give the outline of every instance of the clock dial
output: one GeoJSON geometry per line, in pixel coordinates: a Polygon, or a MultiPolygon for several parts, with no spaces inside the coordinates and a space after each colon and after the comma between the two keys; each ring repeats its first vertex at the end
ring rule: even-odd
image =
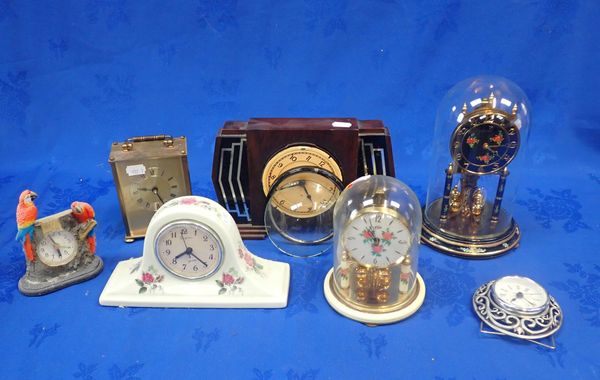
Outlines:
{"type": "Polygon", "coordinates": [[[41,262],[49,266],[60,266],[69,263],[74,258],[77,253],[78,247],[78,243],[75,235],[70,232],[62,230],[63,231],[56,231],[45,235],[38,245],[37,250],[37,255],[41,262]]]}
{"type": "Polygon", "coordinates": [[[335,175],[338,179],[342,180],[341,169],[334,159],[327,153],[320,149],[310,146],[293,146],[285,149],[274,155],[267,163],[263,171],[262,181],[264,194],[267,195],[273,184],[281,175],[294,168],[303,167],[318,167],[327,171],[335,175]]]}
{"type": "Polygon", "coordinates": [[[510,310],[526,314],[533,314],[542,312],[547,307],[549,300],[548,295],[544,288],[529,278],[517,276],[508,276],[496,280],[493,286],[492,293],[495,300],[503,307],[510,310]]]}
{"type": "Polygon", "coordinates": [[[306,218],[318,215],[330,209],[335,203],[341,191],[335,183],[329,178],[313,172],[303,172],[291,176],[278,185],[276,190],[273,194],[271,201],[279,210],[290,216],[301,218],[306,218]]]}
{"type": "Polygon", "coordinates": [[[400,263],[408,253],[411,243],[411,237],[408,229],[404,223],[399,219],[390,214],[382,212],[369,212],[357,217],[356,217],[345,227],[343,239],[343,243],[346,251],[356,260],[362,265],[380,267],[387,267],[393,264],[400,263]]]}
{"type": "Polygon", "coordinates": [[[214,273],[219,267],[222,260],[223,254],[222,244],[217,236],[209,228],[197,223],[184,221],[169,224],[162,229],[157,236],[155,242],[155,251],[159,260],[165,268],[175,275],[185,278],[192,279],[199,279],[207,277],[214,273]]]}
{"type": "Polygon", "coordinates": [[[452,155],[463,170],[478,174],[485,174],[500,170],[510,163],[517,153],[519,142],[519,129],[503,113],[487,113],[470,117],[463,123],[458,126],[452,139],[453,143],[452,155]]]}
{"type": "Polygon", "coordinates": [[[131,184],[130,189],[131,195],[137,207],[154,212],[167,201],[182,195],[180,185],[174,175],[170,174],[166,169],[159,166],[153,166],[148,168],[139,181],[131,184]]]}

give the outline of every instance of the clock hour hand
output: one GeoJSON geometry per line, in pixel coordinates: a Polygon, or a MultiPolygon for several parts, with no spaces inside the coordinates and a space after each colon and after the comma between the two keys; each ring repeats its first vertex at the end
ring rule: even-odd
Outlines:
{"type": "Polygon", "coordinates": [[[312,201],[312,197],[308,191],[306,187],[306,182],[304,180],[300,180],[302,181],[299,181],[299,184],[302,188],[306,194],[307,198],[311,201],[312,201]]]}
{"type": "Polygon", "coordinates": [[[153,189],[152,187],[152,192],[156,195],[162,204],[164,204],[164,201],[159,194],[158,190],[155,186],[153,189]]]}
{"type": "Polygon", "coordinates": [[[181,253],[176,256],[175,255],[175,259],[178,259],[184,255],[189,254],[187,255],[191,255],[192,253],[192,249],[188,247],[187,247],[185,251],[181,253]]]}
{"type": "Polygon", "coordinates": [[[53,246],[56,250],[58,254],[59,257],[62,257],[62,254],[59,247],[60,247],[60,245],[54,241],[54,239],[50,236],[48,236],[53,246]]]}

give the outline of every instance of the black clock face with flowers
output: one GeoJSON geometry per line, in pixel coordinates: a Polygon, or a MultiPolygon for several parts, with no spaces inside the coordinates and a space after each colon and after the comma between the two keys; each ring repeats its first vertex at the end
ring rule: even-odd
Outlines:
{"type": "Polygon", "coordinates": [[[487,113],[472,116],[458,126],[455,131],[452,140],[451,153],[459,167],[463,170],[475,174],[486,174],[499,171],[509,164],[515,156],[519,147],[519,131],[517,126],[511,122],[509,116],[499,113],[487,113]]]}

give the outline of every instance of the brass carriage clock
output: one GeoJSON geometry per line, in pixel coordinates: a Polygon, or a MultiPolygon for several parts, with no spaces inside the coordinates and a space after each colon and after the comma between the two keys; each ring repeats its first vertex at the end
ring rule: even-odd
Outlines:
{"type": "Polygon", "coordinates": [[[112,144],[109,160],[111,165],[126,230],[125,242],[131,242],[135,239],[144,237],[148,225],[155,212],[165,203],[169,200],[181,196],[191,194],[191,188],[187,157],[187,146],[185,137],[174,138],[168,135],[130,137],[126,142],[116,142],[112,144]]]}
{"type": "Polygon", "coordinates": [[[520,231],[518,225],[504,206],[508,198],[505,189],[509,173],[508,166],[513,160],[527,136],[529,120],[529,105],[526,97],[520,88],[508,80],[497,77],[477,77],[459,83],[451,90],[441,103],[436,120],[434,170],[430,179],[427,198],[427,206],[424,213],[423,242],[443,252],[459,256],[483,258],[501,254],[517,246],[520,238],[520,231]],[[449,147],[446,139],[450,133],[449,147]],[[438,175],[443,171],[445,176],[438,175]]]}

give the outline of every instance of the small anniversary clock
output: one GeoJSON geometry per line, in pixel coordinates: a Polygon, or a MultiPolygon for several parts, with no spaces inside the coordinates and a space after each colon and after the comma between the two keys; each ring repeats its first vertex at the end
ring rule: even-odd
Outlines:
{"type": "Polygon", "coordinates": [[[555,348],[554,334],[560,329],[563,319],[561,308],[542,286],[529,278],[518,276],[506,276],[482,285],[475,293],[473,297],[473,306],[476,314],[481,320],[481,332],[490,334],[501,335],[527,340],[551,349],[555,348]],[[548,337],[552,337],[552,345],[547,345],[539,340],[548,337]],[[484,323],[494,331],[490,331],[483,328],[484,323]]]}
{"type": "MultiPolygon", "coordinates": [[[[314,195],[321,198],[318,202],[302,199],[302,207],[292,207],[297,203],[291,203],[304,191],[302,186],[294,185],[303,183],[315,187],[323,185],[330,189],[330,183],[338,181],[346,185],[358,177],[368,174],[394,175],[391,141],[387,128],[378,120],[357,120],[353,118],[255,118],[245,122],[226,122],[216,138],[213,166],[213,182],[219,201],[234,218],[244,238],[260,239],[265,237],[266,231],[265,211],[271,201],[288,202],[279,206],[280,212],[286,212],[287,216],[300,218],[307,215],[312,216],[325,209],[315,203],[329,202],[328,195],[337,196],[336,188],[314,195]],[[327,176],[319,172],[296,174],[294,180],[286,184],[281,182],[282,177],[290,177],[290,171],[303,167],[317,168],[332,174],[327,176]],[[283,187],[272,192],[275,182],[283,187]],[[276,197],[269,200],[269,195],[276,197]]],[[[323,232],[316,232],[314,245],[323,232]]],[[[301,229],[305,230],[307,224],[305,219],[301,229]]],[[[309,192],[304,194],[313,196],[307,186],[309,192]]],[[[289,252],[288,248],[283,247],[283,251],[289,252]]],[[[331,224],[324,229],[331,230],[331,224]]]]}
{"type": "Polygon", "coordinates": [[[494,77],[479,77],[463,81],[450,90],[440,105],[436,121],[433,164],[435,169],[430,180],[427,196],[427,205],[424,213],[423,242],[443,252],[463,257],[480,258],[492,257],[504,253],[517,246],[520,238],[519,227],[504,205],[509,204],[515,194],[505,192],[509,173],[508,166],[515,158],[528,133],[529,115],[529,105],[526,97],[520,88],[506,79],[494,77]]]}
{"type": "Polygon", "coordinates": [[[194,196],[185,196],[168,201],[159,209],[150,222],[144,243],[143,257],[120,262],[113,272],[100,297],[100,304],[110,306],[173,307],[224,308],[279,308],[287,306],[290,272],[288,264],[262,259],[252,254],[245,248],[234,220],[218,203],[205,198],[194,196]]]}
{"type": "Polygon", "coordinates": [[[334,265],[325,278],[324,285],[325,296],[330,305],[341,314],[349,318],[371,325],[377,325],[391,323],[404,319],[416,312],[423,303],[425,295],[425,285],[417,270],[421,221],[421,210],[418,200],[412,190],[395,178],[384,176],[367,176],[358,179],[349,185],[342,193],[335,206],[334,215],[334,265]]]}
{"type": "Polygon", "coordinates": [[[37,209],[34,202],[38,195],[28,189],[21,194],[17,208],[17,220],[18,230],[17,239],[21,241],[26,259],[26,274],[19,280],[18,287],[23,295],[34,296],[43,295],[92,278],[98,275],[103,270],[103,262],[96,254],[96,240],[94,231],[96,224],[94,210],[90,205],[84,202],[73,202],[71,209],[52,215],[37,220],[37,209]]]}
{"type": "Polygon", "coordinates": [[[144,237],[149,222],[153,215],[163,204],[172,199],[184,195],[191,195],[191,189],[187,158],[187,146],[185,137],[174,138],[168,135],[148,136],[133,137],[122,143],[118,142],[113,143],[109,158],[119,199],[126,230],[125,242],[131,242],[135,239],[144,237]]]}

